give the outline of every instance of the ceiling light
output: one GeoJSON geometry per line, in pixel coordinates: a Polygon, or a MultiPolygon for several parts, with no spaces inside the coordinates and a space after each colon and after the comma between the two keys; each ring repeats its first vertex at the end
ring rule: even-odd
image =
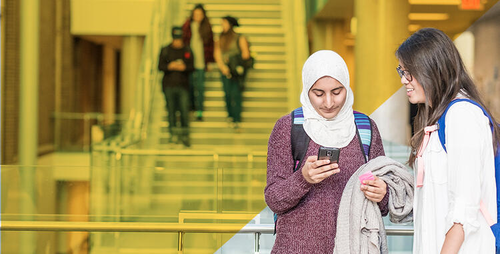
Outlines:
{"type": "Polygon", "coordinates": [[[409,0],[408,2],[413,5],[457,5],[461,4],[461,0],[409,0]]]}
{"type": "Polygon", "coordinates": [[[445,13],[409,13],[408,16],[409,20],[413,20],[411,21],[418,20],[429,20],[433,21],[448,20],[449,18],[449,14],[445,13]]]}

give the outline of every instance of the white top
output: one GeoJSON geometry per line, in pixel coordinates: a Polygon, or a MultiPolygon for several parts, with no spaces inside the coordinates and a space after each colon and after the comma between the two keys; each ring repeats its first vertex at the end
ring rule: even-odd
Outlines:
{"type": "Polygon", "coordinates": [[[204,48],[203,41],[200,35],[199,30],[199,23],[192,21],[191,24],[191,37],[190,46],[193,53],[194,59],[194,68],[203,70],[205,68],[204,55],[204,48]]]}
{"type": "Polygon", "coordinates": [[[440,253],[446,234],[454,223],[462,223],[465,235],[459,254],[472,253],[479,253],[484,254],[495,253],[495,240],[490,228],[480,210],[480,201],[482,200],[495,221],[497,212],[496,203],[496,190],[494,166],[494,154],[492,142],[492,133],[489,125],[489,121],[480,108],[468,102],[458,102],[451,107],[446,116],[446,126],[445,128],[447,153],[443,149],[438,136],[438,131],[433,132],[430,137],[429,143],[422,156],[425,164],[425,171],[423,187],[416,188],[414,203],[414,224],[415,232],[414,237],[413,254],[427,254],[440,253]]]}

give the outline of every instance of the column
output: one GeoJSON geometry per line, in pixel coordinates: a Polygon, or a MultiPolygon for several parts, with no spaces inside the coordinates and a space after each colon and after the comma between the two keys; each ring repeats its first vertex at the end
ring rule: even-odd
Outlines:
{"type": "Polygon", "coordinates": [[[124,36],[123,41],[122,47],[121,62],[121,78],[120,97],[121,113],[125,114],[129,114],[136,104],[136,99],[140,98],[140,93],[137,92],[140,91],[137,86],[138,76],[141,58],[142,50],[142,38],[138,36],[124,36]]]}
{"type": "Polygon", "coordinates": [[[108,45],[104,45],[103,48],[103,94],[102,107],[105,118],[103,122],[106,124],[110,124],[114,122],[112,115],[116,113],[116,65],[116,52],[113,47],[108,45]]]}
{"type": "Polygon", "coordinates": [[[401,144],[408,144],[410,130],[409,121],[409,105],[405,91],[395,70],[398,64],[394,52],[409,34],[407,27],[409,23],[408,16],[410,8],[407,1],[395,0],[376,1],[372,0],[355,0],[356,29],[355,34],[355,96],[354,109],[370,115],[377,123],[383,139],[401,144]]]}
{"type": "Polygon", "coordinates": [[[312,45],[312,53],[321,50],[332,50],[338,53],[343,57],[346,53],[347,49],[347,45],[345,44],[346,34],[348,32],[345,28],[345,20],[314,20],[311,25],[312,34],[313,38],[312,45]]]}
{"type": "MultiPolygon", "coordinates": [[[[36,213],[36,204],[35,167],[37,160],[38,136],[38,85],[39,25],[39,0],[22,0],[20,6],[20,84],[19,99],[20,103],[19,112],[19,148],[18,153],[19,157],[21,189],[23,198],[20,205],[20,213],[28,215],[23,216],[23,220],[30,221],[34,219],[32,214],[36,213]]],[[[19,250],[21,254],[30,254],[34,253],[36,244],[36,238],[34,232],[23,232],[20,239],[19,250]]]]}

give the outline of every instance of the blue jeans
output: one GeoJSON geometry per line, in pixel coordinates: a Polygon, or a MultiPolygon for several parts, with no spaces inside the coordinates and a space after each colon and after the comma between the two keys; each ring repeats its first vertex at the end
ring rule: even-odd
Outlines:
{"type": "Polygon", "coordinates": [[[168,118],[169,126],[169,130],[171,135],[179,135],[183,136],[188,135],[189,119],[189,93],[186,89],[179,87],[165,87],[164,90],[165,97],[167,104],[168,118]],[[177,120],[176,113],[178,110],[180,113],[180,118],[181,132],[174,133],[177,128],[177,120]]]}
{"type": "Polygon", "coordinates": [[[193,109],[199,111],[203,111],[204,103],[204,95],[205,71],[202,69],[196,69],[191,73],[190,78],[191,100],[194,107],[193,109]]]}
{"type": "Polygon", "coordinates": [[[242,102],[242,92],[241,88],[240,81],[233,79],[229,79],[225,76],[221,74],[221,78],[223,85],[223,89],[225,93],[226,108],[228,113],[228,116],[233,118],[233,122],[241,122],[242,102]]]}

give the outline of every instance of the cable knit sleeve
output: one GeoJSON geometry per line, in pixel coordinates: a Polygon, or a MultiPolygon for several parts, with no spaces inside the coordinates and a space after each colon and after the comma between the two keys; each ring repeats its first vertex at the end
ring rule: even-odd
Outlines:
{"type": "MultiPolygon", "coordinates": [[[[370,151],[370,160],[376,158],[380,156],[385,156],[384,148],[383,145],[380,133],[376,124],[371,118],[372,130],[372,141],[370,151]]],[[[389,189],[387,186],[387,192],[383,199],[378,203],[382,216],[386,216],[387,215],[389,211],[388,207],[389,195],[389,189]]]]}
{"type": "Polygon", "coordinates": [[[446,218],[446,232],[456,223],[462,224],[466,240],[469,234],[479,229],[479,221],[478,219],[481,215],[479,211],[482,188],[482,180],[481,176],[485,174],[482,170],[484,161],[491,158],[485,158],[486,149],[493,149],[491,143],[491,139],[488,139],[487,133],[490,132],[488,119],[482,114],[480,109],[473,105],[465,102],[460,102],[451,107],[446,117],[446,127],[445,131],[446,141],[448,167],[447,172],[448,185],[449,209],[446,218]]]}
{"type": "Polygon", "coordinates": [[[283,214],[296,206],[300,201],[309,191],[312,185],[305,180],[300,170],[293,172],[294,163],[291,148],[291,115],[286,115],[277,121],[270,136],[268,145],[267,168],[267,185],[264,192],[266,202],[270,209],[277,214],[283,214]]]}

